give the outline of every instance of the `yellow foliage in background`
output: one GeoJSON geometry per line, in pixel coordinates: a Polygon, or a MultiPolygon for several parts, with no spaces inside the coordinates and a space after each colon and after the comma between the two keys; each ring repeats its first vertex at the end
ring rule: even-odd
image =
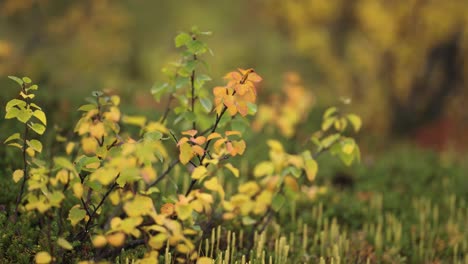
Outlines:
{"type": "Polygon", "coordinates": [[[317,90],[326,93],[334,92],[351,97],[365,118],[379,131],[385,131],[389,128],[395,129],[399,120],[408,126],[419,125],[418,121],[432,118],[431,113],[440,111],[448,105],[453,104],[453,94],[467,94],[466,77],[468,73],[468,67],[463,62],[468,60],[468,1],[428,1],[412,0],[406,1],[360,0],[355,1],[337,0],[322,1],[318,0],[276,1],[265,2],[266,11],[291,40],[297,53],[308,58],[318,71],[316,80],[317,90]],[[404,120],[408,114],[413,116],[404,120]]]}

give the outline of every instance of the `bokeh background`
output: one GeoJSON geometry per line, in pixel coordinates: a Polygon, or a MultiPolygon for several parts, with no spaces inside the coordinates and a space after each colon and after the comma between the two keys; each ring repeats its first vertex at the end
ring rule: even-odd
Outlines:
{"type": "Polygon", "coordinates": [[[402,141],[443,152],[463,153],[468,145],[468,113],[466,106],[468,95],[468,1],[458,0],[435,1],[427,0],[388,1],[384,0],[290,0],[247,0],[231,1],[199,0],[195,1],[107,0],[64,1],[59,0],[2,0],[0,6],[0,102],[3,106],[16,92],[15,84],[7,79],[8,75],[29,76],[41,86],[40,96],[46,111],[57,116],[52,122],[57,122],[72,114],[91,90],[109,89],[123,95],[123,105],[130,106],[130,110],[157,115],[158,104],[149,96],[151,85],[162,78],[161,67],[178,57],[173,40],[177,33],[196,25],[203,30],[212,31],[213,35],[205,40],[214,52],[204,59],[211,65],[207,72],[214,79],[210,85],[214,86],[222,82],[221,76],[238,67],[252,67],[265,78],[261,88],[261,99],[266,105],[274,94],[284,86],[284,73],[295,72],[302,78],[302,83],[314,97],[312,109],[319,110],[338,103],[342,97],[351,99],[350,109],[362,116],[364,124],[363,140],[364,149],[383,149],[387,146],[402,141]]]}

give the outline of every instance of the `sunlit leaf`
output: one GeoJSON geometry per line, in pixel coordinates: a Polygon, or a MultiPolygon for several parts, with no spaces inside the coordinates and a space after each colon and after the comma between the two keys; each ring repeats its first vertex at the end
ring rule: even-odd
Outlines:
{"type": "Polygon", "coordinates": [[[192,173],[192,179],[199,180],[200,180],[207,176],[207,172],[208,172],[206,167],[204,166],[199,166],[195,168],[192,173]]]}
{"type": "Polygon", "coordinates": [[[86,217],[86,211],[82,209],[81,209],[77,206],[74,207],[70,209],[68,217],[73,227],[74,226],[86,217]]]}
{"type": "Polygon", "coordinates": [[[192,37],[188,34],[184,32],[179,34],[175,37],[174,43],[175,41],[175,46],[178,48],[185,45],[192,40],[192,37]]]}
{"type": "Polygon", "coordinates": [[[181,163],[183,164],[187,164],[193,157],[194,156],[192,148],[189,143],[185,143],[181,145],[180,146],[180,151],[179,158],[181,163]]]}
{"type": "Polygon", "coordinates": [[[35,151],[40,153],[41,151],[42,153],[42,143],[40,141],[33,139],[29,141],[28,140],[26,141],[28,146],[29,146],[35,151]]]}
{"type": "Polygon", "coordinates": [[[29,127],[38,134],[41,135],[43,134],[46,128],[45,126],[38,123],[32,123],[27,125],[29,126],[29,127]]]}
{"type": "Polygon", "coordinates": [[[25,171],[21,170],[17,169],[19,170],[15,170],[13,174],[13,181],[16,183],[21,180],[24,176],[24,172],[25,171]]]}
{"type": "Polygon", "coordinates": [[[73,248],[72,244],[65,239],[63,238],[58,238],[57,243],[59,246],[67,250],[72,250],[73,248]]]}
{"type": "Polygon", "coordinates": [[[231,163],[228,163],[224,165],[227,169],[233,173],[235,177],[239,177],[239,169],[235,168],[231,163]]]}
{"type": "Polygon", "coordinates": [[[115,233],[107,235],[107,241],[110,245],[114,247],[118,247],[122,246],[125,241],[126,236],[125,235],[125,234],[121,232],[116,232],[118,233],[115,233]]]}
{"type": "Polygon", "coordinates": [[[361,119],[358,115],[352,114],[348,114],[347,117],[354,129],[357,133],[359,131],[362,125],[362,123],[361,119]]]}
{"type": "Polygon", "coordinates": [[[40,110],[35,110],[33,113],[34,116],[45,125],[47,125],[47,121],[46,116],[44,112],[40,110]]]}
{"type": "Polygon", "coordinates": [[[92,243],[95,248],[100,248],[104,247],[107,243],[107,240],[105,236],[102,235],[98,235],[94,237],[93,236],[92,243]]]}
{"type": "Polygon", "coordinates": [[[38,252],[35,256],[35,260],[36,264],[47,264],[51,262],[52,261],[52,257],[51,256],[48,252],[44,251],[40,251],[42,252],[38,252]]]}
{"type": "Polygon", "coordinates": [[[19,133],[15,133],[13,134],[7,138],[4,142],[4,143],[8,143],[10,141],[18,139],[21,139],[21,137],[19,133]]]}
{"type": "Polygon", "coordinates": [[[269,161],[264,161],[257,164],[254,169],[254,176],[256,177],[260,177],[267,176],[273,174],[275,168],[273,163],[269,161]]]}

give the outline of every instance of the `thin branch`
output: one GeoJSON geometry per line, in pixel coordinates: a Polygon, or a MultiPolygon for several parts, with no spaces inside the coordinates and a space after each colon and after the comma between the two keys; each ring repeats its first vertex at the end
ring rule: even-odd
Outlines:
{"type": "Polygon", "coordinates": [[[147,189],[153,186],[154,186],[160,182],[163,178],[167,176],[174,167],[179,163],[179,159],[174,159],[176,160],[173,160],[167,169],[152,183],[147,186],[147,189]]]}
{"type": "Polygon", "coordinates": [[[25,127],[24,131],[23,140],[22,157],[23,161],[23,179],[21,184],[20,191],[17,197],[16,201],[15,210],[13,218],[13,222],[17,222],[16,221],[18,214],[19,206],[21,202],[23,195],[25,186],[28,179],[28,166],[27,162],[26,157],[27,142],[26,142],[28,135],[28,131],[29,129],[27,124],[25,122],[25,127]]]}
{"type": "Polygon", "coordinates": [[[94,208],[93,212],[90,216],[85,226],[85,232],[87,233],[89,229],[90,225],[94,219],[99,209],[104,203],[104,202],[106,199],[118,184],[117,185],[117,180],[120,176],[120,172],[116,177],[113,184],[107,191],[104,195],[103,197],[96,208],[94,208]]]}
{"type": "Polygon", "coordinates": [[[161,125],[162,123],[163,125],[166,120],[169,114],[170,110],[170,106],[174,97],[173,94],[170,94],[168,100],[167,99],[167,104],[165,110],[165,111],[160,121],[161,125]]]}

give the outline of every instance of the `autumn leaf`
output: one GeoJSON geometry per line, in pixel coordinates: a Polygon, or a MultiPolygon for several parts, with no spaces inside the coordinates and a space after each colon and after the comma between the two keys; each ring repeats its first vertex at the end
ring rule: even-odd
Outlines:
{"type": "Polygon", "coordinates": [[[194,154],[191,146],[187,143],[184,143],[180,145],[179,150],[180,151],[179,158],[181,163],[185,165],[186,164],[193,158],[194,154]]]}

